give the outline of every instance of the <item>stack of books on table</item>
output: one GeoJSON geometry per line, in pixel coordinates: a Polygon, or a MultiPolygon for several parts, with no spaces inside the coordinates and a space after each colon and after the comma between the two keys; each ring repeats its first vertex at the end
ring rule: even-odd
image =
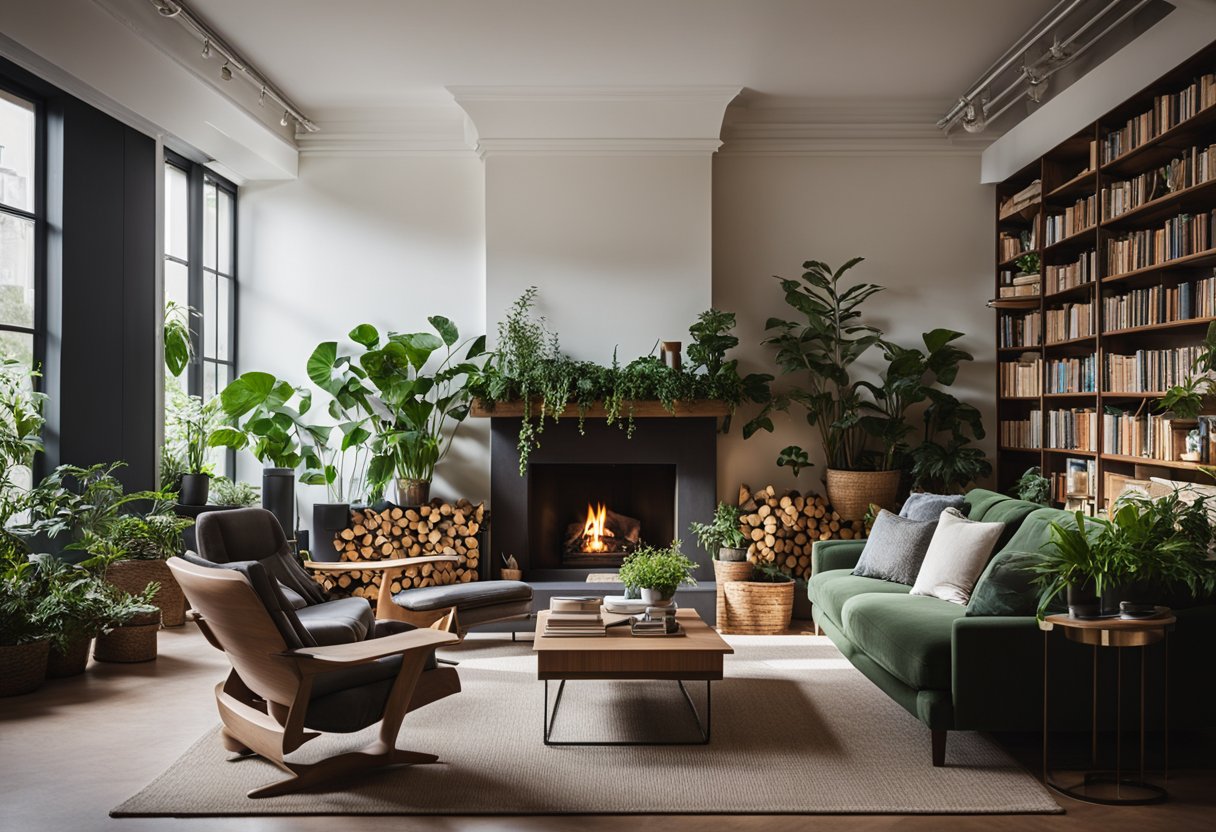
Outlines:
{"type": "Polygon", "coordinates": [[[602,598],[595,596],[580,596],[576,597],[553,597],[550,602],[550,611],[544,631],[545,637],[582,637],[606,635],[605,623],[600,613],[602,598]]]}

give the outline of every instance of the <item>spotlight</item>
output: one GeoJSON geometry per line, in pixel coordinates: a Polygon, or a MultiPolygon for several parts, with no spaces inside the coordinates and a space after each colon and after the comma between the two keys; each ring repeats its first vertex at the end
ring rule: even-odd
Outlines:
{"type": "Polygon", "coordinates": [[[202,54],[201,52],[203,58],[209,58],[211,53],[211,44],[209,39],[205,39],[203,45],[202,54]]]}
{"type": "Polygon", "coordinates": [[[160,0],[156,3],[158,12],[163,17],[169,18],[177,16],[180,12],[180,8],[167,0],[160,0]]]}
{"type": "Polygon", "coordinates": [[[220,74],[222,80],[226,81],[230,81],[232,77],[232,73],[228,61],[225,61],[224,65],[221,67],[220,74]]]}
{"type": "Polygon", "coordinates": [[[288,126],[290,116],[289,112],[285,110],[280,120],[280,125],[284,127],[288,126]]]}
{"type": "Polygon", "coordinates": [[[1027,91],[1027,95],[1034,103],[1040,103],[1043,99],[1047,92],[1049,84],[1049,78],[1034,72],[1028,72],[1027,77],[1029,84],[1027,91]]]}
{"type": "Polygon", "coordinates": [[[260,106],[264,106],[267,92],[266,87],[262,85],[261,89],[258,102],[260,106]]]}
{"type": "Polygon", "coordinates": [[[973,101],[967,101],[965,109],[961,118],[961,124],[966,131],[973,134],[983,132],[986,127],[986,122],[984,114],[984,104],[982,100],[978,105],[973,101]]]}

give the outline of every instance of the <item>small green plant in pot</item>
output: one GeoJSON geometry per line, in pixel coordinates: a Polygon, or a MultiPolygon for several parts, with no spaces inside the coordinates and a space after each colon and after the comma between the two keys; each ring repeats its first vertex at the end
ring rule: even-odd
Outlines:
{"type": "Polygon", "coordinates": [[[640,591],[642,601],[648,604],[660,604],[669,601],[681,585],[695,586],[696,582],[690,575],[697,566],[680,551],[681,542],[677,540],[667,547],[641,546],[626,558],[619,571],[619,580],[628,587],[640,591]]]}
{"type": "Polygon", "coordinates": [[[220,424],[220,412],[217,398],[205,403],[198,396],[188,396],[174,414],[182,440],[182,456],[186,464],[182,473],[178,501],[185,506],[201,506],[207,504],[212,472],[212,467],[208,461],[210,435],[220,424]]]}
{"type": "Polygon", "coordinates": [[[705,524],[696,522],[690,523],[690,529],[696,537],[699,545],[718,560],[729,562],[738,562],[745,561],[747,556],[746,540],[739,524],[739,508],[720,501],[715,511],[711,523],[705,524]]]}
{"type": "Polygon", "coordinates": [[[1040,466],[1033,466],[1024,472],[1011,489],[1012,494],[1021,500],[1046,506],[1050,504],[1051,482],[1049,478],[1042,476],[1040,466]]]}

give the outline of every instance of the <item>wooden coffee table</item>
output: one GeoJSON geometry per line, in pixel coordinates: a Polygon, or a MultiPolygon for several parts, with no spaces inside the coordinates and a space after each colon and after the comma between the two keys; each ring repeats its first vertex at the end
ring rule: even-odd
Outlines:
{"type": "MultiPolygon", "coordinates": [[[[554,746],[696,745],[709,743],[711,723],[711,682],[723,679],[723,657],[735,651],[713,628],[704,623],[693,609],[680,609],[676,615],[686,635],[670,637],[633,637],[627,624],[609,628],[606,637],[547,637],[543,635],[549,611],[538,613],[534,650],[537,654],[538,679],[545,682],[544,744],[554,746]],[[702,739],[697,741],[555,741],[550,738],[566,682],[584,680],[614,681],[631,680],[674,680],[693,713],[702,739]],[[706,685],[704,722],[685,685],[685,681],[704,681],[706,685]],[[551,680],[560,682],[550,716],[549,707],[549,684],[551,680]]],[[[610,623],[623,617],[605,613],[605,619],[610,623]]]]}

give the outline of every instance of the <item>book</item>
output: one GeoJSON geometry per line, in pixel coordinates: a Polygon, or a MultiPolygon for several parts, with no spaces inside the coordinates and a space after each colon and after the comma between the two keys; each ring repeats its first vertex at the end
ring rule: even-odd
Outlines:
{"type": "Polygon", "coordinates": [[[602,598],[598,596],[556,596],[550,599],[550,610],[556,612],[591,612],[598,613],[603,602],[602,598]]]}

